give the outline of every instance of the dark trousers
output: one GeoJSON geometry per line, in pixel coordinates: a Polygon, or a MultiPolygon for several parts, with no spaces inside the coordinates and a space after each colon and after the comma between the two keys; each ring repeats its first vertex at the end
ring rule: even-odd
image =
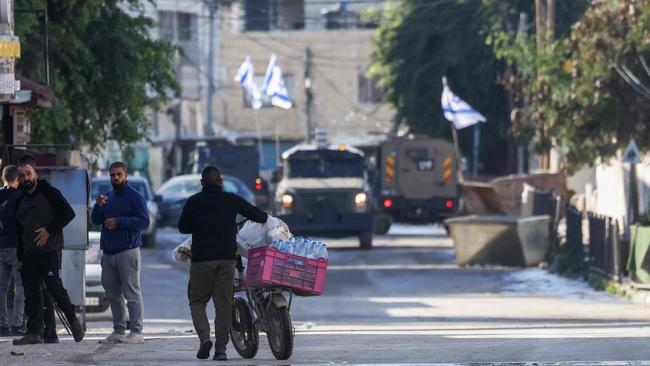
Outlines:
{"type": "Polygon", "coordinates": [[[54,306],[54,302],[53,298],[48,291],[44,283],[42,281],[41,288],[42,288],[43,304],[42,308],[44,320],[44,338],[57,338],[56,323],[55,313],[54,306]]]}
{"type": "Polygon", "coordinates": [[[188,295],[192,319],[196,331],[201,341],[210,339],[210,326],[206,311],[206,306],[211,298],[215,309],[215,348],[216,352],[224,353],[229,340],[229,333],[232,321],[233,291],[233,285],[235,264],[235,260],[214,260],[216,261],[195,262],[191,263],[188,295]]]}
{"type": "Polygon", "coordinates": [[[59,275],[59,254],[55,251],[44,253],[36,257],[24,257],[21,274],[25,293],[25,313],[28,317],[27,324],[27,331],[31,334],[42,335],[44,324],[44,320],[47,320],[46,327],[46,336],[52,336],[55,332],[54,313],[52,300],[56,303],[65,315],[69,323],[73,323],[76,319],[75,306],[71,303],[67,292],[59,275]]]}

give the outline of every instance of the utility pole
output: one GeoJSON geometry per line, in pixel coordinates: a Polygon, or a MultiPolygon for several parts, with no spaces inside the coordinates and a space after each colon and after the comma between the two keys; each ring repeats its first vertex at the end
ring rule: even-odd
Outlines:
{"type": "Polygon", "coordinates": [[[547,41],[549,45],[554,39],[555,27],[555,0],[547,0],[547,18],[546,22],[547,34],[547,41]]]}
{"type": "MultiPolygon", "coordinates": [[[[546,6],[545,8],[544,0],[535,0],[536,36],[538,58],[544,52],[546,52],[546,45],[552,41],[554,34],[554,24],[555,11],[554,0],[545,0],[546,6]]],[[[545,151],[538,158],[540,169],[548,170],[550,167],[550,151],[545,151]]],[[[542,137],[548,134],[548,126],[546,121],[541,121],[541,131],[542,137]]],[[[538,79],[541,75],[538,69],[538,79]]]]}
{"type": "Polygon", "coordinates": [[[311,112],[313,100],[312,83],[311,78],[312,56],[311,49],[308,47],[306,47],[304,57],[304,82],[305,96],[306,126],[307,129],[306,134],[306,142],[309,143],[312,141],[312,132],[313,128],[312,123],[312,117],[311,112]]]}
{"type": "Polygon", "coordinates": [[[209,11],[209,36],[208,59],[208,93],[207,104],[206,119],[204,131],[204,136],[214,136],[214,132],[212,128],[213,116],[213,99],[215,90],[214,83],[214,55],[215,29],[214,25],[215,21],[215,16],[218,9],[219,0],[205,0],[205,3],[209,11]]]}
{"type": "MultiPolygon", "coordinates": [[[[526,41],[526,29],[528,22],[528,16],[525,12],[521,12],[519,16],[518,31],[518,40],[523,47],[526,41]]],[[[524,165],[525,151],[523,146],[517,145],[517,174],[524,174],[524,165]]],[[[519,108],[524,108],[525,99],[520,101],[521,105],[516,106],[519,108]]]]}
{"type": "Polygon", "coordinates": [[[545,0],[535,0],[535,15],[536,35],[536,39],[537,49],[539,52],[542,48],[544,43],[544,26],[543,7],[544,9],[543,1],[545,0]]]}

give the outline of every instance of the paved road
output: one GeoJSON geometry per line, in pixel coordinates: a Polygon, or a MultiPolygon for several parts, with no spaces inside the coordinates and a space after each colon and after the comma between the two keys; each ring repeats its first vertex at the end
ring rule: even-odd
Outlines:
{"type": "MultiPolygon", "coordinates": [[[[584,283],[559,278],[540,270],[515,270],[500,268],[456,268],[450,239],[440,229],[429,227],[398,227],[392,234],[375,239],[376,248],[370,251],[359,251],[355,239],[328,240],[331,250],[325,294],[321,297],[295,298],[291,312],[296,328],[294,355],[287,363],[296,364],[331,363],[460,363],[537,361],[547,364],[563,361],[573,365],[628,364],[650,364],[642,361],[650,359],[650,309],[590,290],[584,283]]],[[[95,342],[110,331],[110,322],[91,323],[87,339],[77,345],[65,336],[61,345],[13,348],[8,341],[0,341],[0,364],[135,364],[150,365],[173,364],[206,364],[194,358],[197,340],[192,330],[186,298],[187,272],[170,262],[169,249],[184,238],[170,230],[161,230],[157,250],[145,250],[142,283],[145,302],[145,329],[147,341],[144,346],[102,346],[95,342]],[[25,351],[25,356],[8,356],[10,350],[25,351]]],[[[230,364],[277,364],[263,338],[260,351],[254,362],[240,359],[233,348],[229,349],[230,364]]]]}

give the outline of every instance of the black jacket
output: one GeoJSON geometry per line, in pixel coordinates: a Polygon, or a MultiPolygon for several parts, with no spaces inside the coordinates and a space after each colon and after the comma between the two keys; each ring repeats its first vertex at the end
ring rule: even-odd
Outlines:
{"type": "Polygon", "coordinates": [[[231,193],[227,193],[217,186],[205,186],[202,191],[190,197],[183,208],[178,224],[179,232],[192,234],[192,261],[197,262],[215,260],[236,260],[236,237],[237,229],[236,216],[239,214],[255,222],[266,223],[268,215],[239,196],[231,193]]]}
{"type": "Polygon", "coordinates": [[[18,238],[17,255],[19,260],[29,257],[38,256],[46,252],[62,250],[64,242],[63,237],[63,229],[75,216],[74,211],[58,189],[54,188],[46,180],[38,180],[36,188],[32,193],[25,192],[19,204],[16,212],[18,233],[18,238]],[[35,230],[41,227],[45,227],[48,231],[49,237],[44,246],[39,247],[33,242],[37,234],[35,230]]]}
{"type": "Polygon", "coordinates": [[[22,195],[22,191],[7,186],[0,189],[0,249],[15,248],[17,247],[17,232],[16,209],[22,195]]]}

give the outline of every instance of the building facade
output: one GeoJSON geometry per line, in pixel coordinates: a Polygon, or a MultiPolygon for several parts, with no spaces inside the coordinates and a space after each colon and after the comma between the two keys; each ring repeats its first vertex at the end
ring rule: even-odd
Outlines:
{"type": "Polygon", "coordinates": [[[308,135],[308,118],[312,128],[326,128],[332,141],[353,142],[374,134],[385,134],[391,130],[394,111],[383,102],[383,94],[375,79],[366,77],[370,66],[371,39],[376,31],[360,20],[359,14],[372,5],[381,6],[381,1],[354,4],[354,8],[341,7],[338,1],[328,1],[290,0],[242,0],[223,3],[220,12],[220,61],[225,79],[219,81],[220,88],[215,99],[215,131],[233,131],[240,135],[274,139],[300,141],[308,135]],[[233,78],[245,57],[250,56],[254,64],[256,84],[261,85],[271,54],[276,55],[282,69],[289,94],[294,103],[294,108],[286,110],[271,106],[267,99],[261,109],[254,110],[245,91],[233,78]],[[312,95],[311,105],[307,106],[306,82],[310,84],[312,95]]]}

